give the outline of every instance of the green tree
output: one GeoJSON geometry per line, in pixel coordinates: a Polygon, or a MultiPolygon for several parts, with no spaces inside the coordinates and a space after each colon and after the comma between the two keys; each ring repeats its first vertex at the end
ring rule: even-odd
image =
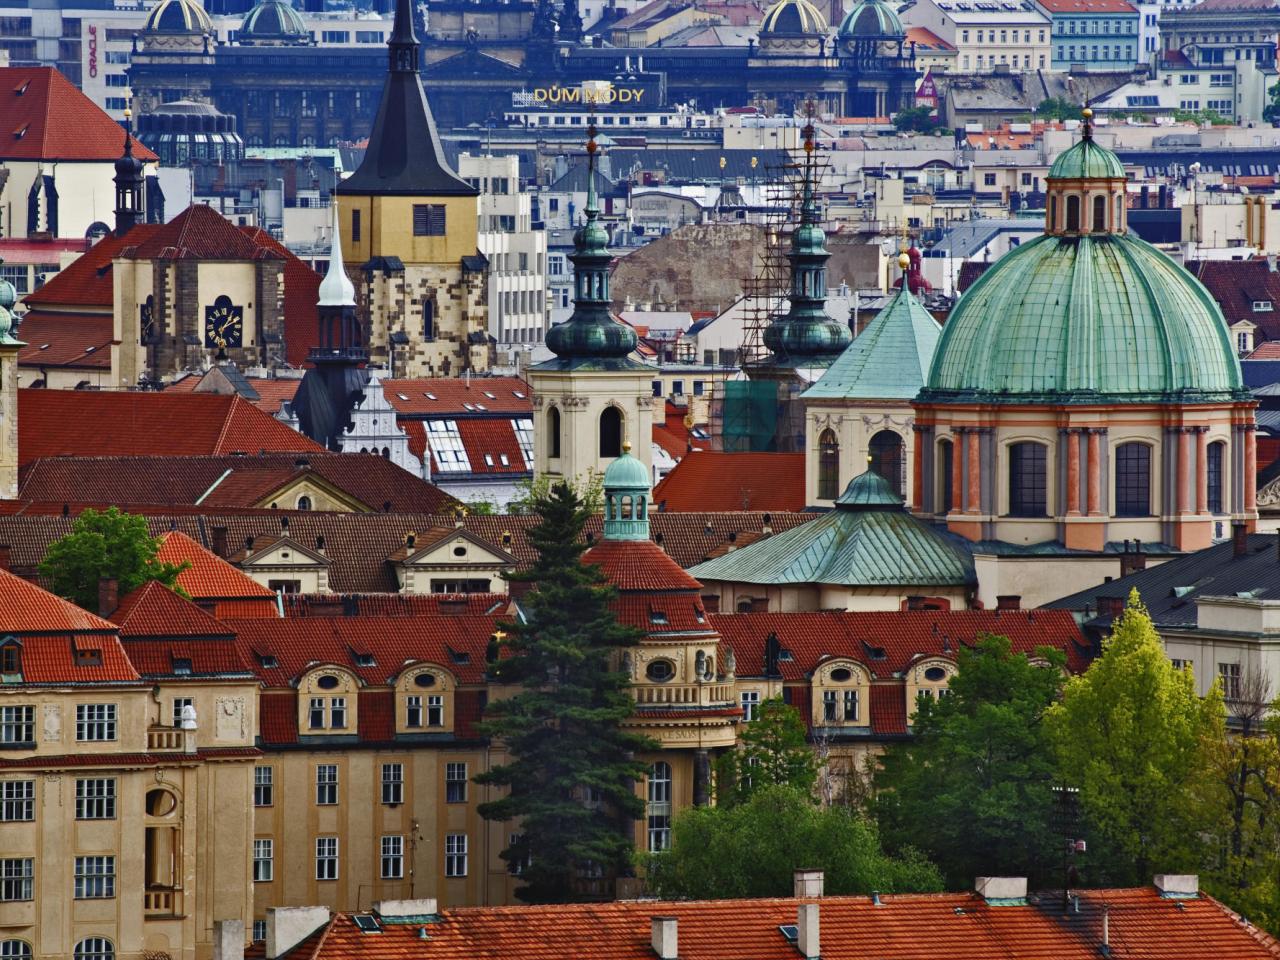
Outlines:
{"type": "Polygon", "coordinates": [[[1263,117],[1266,121],[1274,123],[1280,120],[1280,83],[1276,83],[1270,90],[1269,95],[1269,102],[1264,108],[1263,117]]]}
{"type": "Polygon", "coordinates": [[[1065,97],[1050,97],[1041,101],[1035,112],[1036,116],[1043,120],[1049,120],[1064,121],[1070,119],[1080,119],[1082,111],[1081,105],[1065,97]]]}
{"type": "Polygon", "coordinates": [[[646,857],[648,888],[663,898],[725,898],[790,896],[794,869],[819,868],[825,872],[825,893],[834,894],[941,890],[943,880],[937,870],[915,851],[905,851],[896,859],[883,853],[875,825],[848,806],[819,807],[805,790],[773,783],[756,790],[747,801],[732,807],[695,807],[684,810],[674,818],[671,849],[646,857]]]}
{"type": "MultiPolygon", "coordinates": [[[[539,505],[551,495],[553,485],[564,481],[553,481],[549,475],[542,474],[516,483],[516,495],[509,503],[507,508],[511,514],[537,514],[539,505]]],[[[604,504],[603,489],[603,473],[590,469],[584,476],[568,481],[571,490],[581,499],[588,514],[601,513],[604,504]]]]}
{"type": "Polygon", "coordinates": [[[958,671],[950,680],[946,697],[918,699],[911,743],[892,746],[882,758],[876,781],[875,811],[889,848],[915,844],[940,867],[952,887],[966,889],[977,875],[1020,875],[1039,883],[1049,877],[1059,843],[1053,829],[1055,767],[1044,723],[1045,714],[1061,693],[1065,657],[1059,650],[1037,650],[1037,661],[1013,652],[1008,638],[988,635],[958,654],[958,671]]]}
{"type": "Polygon", "coordinates": [[[1210,786],[1210,747],[1224,738],[1224,710],[1217,686],[1203,699],[1197,696],[1191,673],[1173,668],[1144,605],[1134,589],[1123,614],[1104,643],[1102,653],[1086,673],[1067,682],[1061,702],[1049,711],[1050,733],[1065,781],[1079,788],[1081,808],[1089,828],[1089,862],[1100,868],[1090,883],[1149,883],[1151,870],[1195,872],[1201,863],[1203,799],[1210,786]]]}
{"type": "Polygon", "coordinates": [[[483,732],[502,741],[512,758],[475,779],[480,783],[510,788],[505,796],[478,806],[486,820],[520,820],[518,837],[500,855],[513,869],[520,866],[523,885],[516,894],[528,902],[560,902],[584,898],[581,876],[597,869],[613,876],[628,869],[633,845],[631,825],[644,811],[632,783],[644,775],[644,766],[631,758],[652,743],[621,728],[633,710],[628,676],[613,666],[618,649],[637,643],[642,633],[617,622],[609,606],[616,594],[597,566],[582,563],[582,531],[590,512],[566,484],[556,484],[534,505],[541,521],[528,532],[539,559],[526,571],[508,578],[534,585],[521,601],[522,618],[502,625],[504,643],[490,655],[489,672],[498,683],[520,688],[513,696],[490,703],[483,732]]]}
{"type": "Polygon", "coordinates": [[[798,711],[777,697],[760,702],[756,718],[742,729],[737,749],[724,753],[717,764],[717,802],[727,807],[746,801],[760,788],[770,785],[784,785],[793,787],[806,794],[812,794],[819,766],[813,749],[807,741],[807,730],[803,719],[798,711]]]}
{"type": "Polygon", "coordinates": [[[86,508],[73,522],[72,532],[51,544],[38,567],[39,574],[48,581],[52,592],[69,599],[85,609],[97,610],[100,579],[115,579],[122,596],[153,579],[180,593],[184,592],[177,585],[177,576],[188,564],[170,564],[156,559],[161,540],[150,536],[145,518],[112,507],[104,512],[86,508]]]}
{"type": "Polygon", "coordinates": [[[929,133],[935,132],[939,128],[940,122],[929,106],[914,106],[905,108],[896,113],[893,118],[894,125],[899,131],[929,133]]]}

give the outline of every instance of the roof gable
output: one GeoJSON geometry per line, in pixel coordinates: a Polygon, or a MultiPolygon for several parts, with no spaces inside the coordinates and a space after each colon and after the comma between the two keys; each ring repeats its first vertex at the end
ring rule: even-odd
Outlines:
{"type": "MultiPolygon", "coordinates": [[[[23,67],[0,68],[0,160],[48,160],[102,162],[114,161],[123,154],[124,134],[122,127],[53,67],[23,67]]],[[[156,161],[157,155],[135,138],[131,138],[133,155],[144,162],[156,161]]]]}
{"type": "Polygon", "coordinates": [[[111,615],[111,620],[118,625],[121,637],[162,637],[199,636],[204,637],[231,636],[232,630],[189,600],[180,596],[157,581],[150,581],[121,599],[119,607],[111,615]]]}
{"type": "Polygon", "coordinates": [[[274,593],[200,545],[180,531],[171,531],[161,535],[157,559],[167,563],[187,563],[191,565],[178,575],[177,583],[192,599],[274,598],[274,593]]]}
{"type": "Polygon", "coordinates": [[[0,605],[0,634],[16,634],[54,632],[66,633],[103,632],[115,633],[116,628],[114,624],[7,571],[0,569],[0,595],[5,599],[0,605]]]}
{"type": "Polygon", "coordinates": [[[518,562],[512,555],[461,527],[449,528],[434,528],[416,536],[414,548],[405,547],[391,556],[392,561],[407,566],[457,565],[492,565],[513,566],[518,562]],[[470,553],[463,561],[454,556],[453,551],[459,540],[478,550],[478,556],[470,553]]]}

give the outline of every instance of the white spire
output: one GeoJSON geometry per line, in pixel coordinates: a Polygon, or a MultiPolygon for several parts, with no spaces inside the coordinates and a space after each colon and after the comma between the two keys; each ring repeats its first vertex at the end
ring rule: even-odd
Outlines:
{"type": "Polygon", "coordinates": [[[340,236],[338,204],[335,195],[331,201],[332,211],[332,236],[328,270],[319,287],[318,306],[355,306],[355,288],[345,272],[342,255],[340,236]]]}

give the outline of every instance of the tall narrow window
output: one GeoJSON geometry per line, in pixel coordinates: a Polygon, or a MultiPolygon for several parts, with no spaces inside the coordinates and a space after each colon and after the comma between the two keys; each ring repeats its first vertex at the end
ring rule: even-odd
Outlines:
{"type": "Polygon", "coordinates": [[[273,766],[256,766],[254,772],[254,806],[259,807],[268,807],[273,805],[274,787],[273,766]]]}
{"type": "Polygon", "coordinates": [[[953,508],[954,503],[953,478],[953,468],[954,444],[948,440],[941,440],[938,445],[938,461],[940,466],[938,511],[942,513],[949,513],[953,508]]]}
{"type": "Polygon", "coordinates": [[[557,407],[553,406],[547,410],[547,431],[549,447],[549,457],[555,459],[561,457],[561,415],[557,407]]]}
{"type": "Polygon", "coordinates": [[[316,872],[315,876],[317,880],[336,880],[339,874],[338,865],[338,837],[318,837],[316,841],[316,872]]]}
{"type": "Polygon", "coordinates": [[[1079,196],[1070,196],[1066,198],[1066,222],[1065,229],[1070,232],[1075,232],[1080,230],[1081,204],[1079,196]]]}
{"type": "Polygon", "coordinates": [[[1224,512],[1224,475],[1223,470],[1226,445],[1223,441],[1217,441],[1208,445],[1206,461],[1207,487],[1207,506],[1211,513],[1219,514],[1224,512]]]}
{"type": "Polygon", "coordinates": [[[833,430],[827,429],[822,432],[819,439],[818,487],[817,494],[818,498],[824,500],[835,500],[839,495],[839,443],[833,430]]]}
{"type": "Polygon", "coordinates": [[[361,211],[353,208],[351,220],[351,240],[358,243],[361,239],[361,211]]]}
{"type": "Polygon", "coordinates": [[[1059,198],[1053,197],[1048,200],[1048,231],[1051,233],[1057,229],[1059,198]]]}
{"type": "Polygon", "coordinates": [[[829,723],[836,723],[838,716],[838,695],[836,690],[828,690],[823,692],[823,721],[829,723]]]}
{"type": "Polygon", "coordinates": [[[445,877],[450,878],[457,878],[466,877],[468,872],[468,838],[466,834],[452,834],[446,834],[445,841],[445,877]]]}
{"type": "Polygon", "coordinates": [[[621,410],[614,406],[608,406],[601,413],[599,423],[599,456],[604,457],[616,457],[621,455],[621,449],[623,430],[623,420],[621,410]]]}
{"type": "Polygon", "coordinates": [[[273,839],[267,838],[255,838],[253,842],[253,882],[269,882],[273,880],[274,852],[273,848],[274,844],[273,839]]]}
{"type": "Polygon", "coordinates": [[[423,726],[422,701],[422,697],[418,695],[411,695],[406,697],[406,713],[405,726],[411,728],[417,728],[423,726]]]}
{"type": "Polygon", "coordinates": [[[423,337],[425,341],[433,341],[435,338],[435,329],[434,314],[435,302],[432,298],[423,301],[423,337]]]}
{"type": "Polygon", "coordinates": [[[904,474],[905,460],[903,452],[903,443],[901,437],[894,431],[885,430],[877,433],[872,437],[869,446],[869,452],[871,459],[871,469],[888,481],[895,494],[901,499],[904,495],[904,474]]]}
{"type": "Polygon", "coordinates": [[[668,849],[670,845],[671,812],[671,768],[668,763],[660,761],[652,765],[649,772],[647,816],[648,848],[652,853],[668,849]]]}
{"type": "Polygon", "coordinates": [[[403,857],[404,840],[403,836],[397,835],[381,836],[381,879],[402,879],[404,874],[403,857]]]}
{"type": "Polygon", "coordinates": [[[403,788],[404,782],[403,765],[399,763],[382,764],[381,771],[382,795],[382,803],[386,805],[400,805],[403,801],[403,788]]]}
{"type": "Polygon", "coordinates": [[[1143,517],[1150,515],[1150,447],[1143,443],[1132,442],[1119,445],[1115,452],[1116,516],[1143,517]]]}
{"type": "Polygon", "coordinates": [[[446,767],[446,803],[465,803],[467,799],[467,764],[463,762],[447,762],[446,767]]]}
{"type": "Polygon", "coordinates": [[[1042,517],[1047,515],[1046,447],[1042,444],[1031,442],[1023,442],[1009,445],[1009,512],[1012,517],[1042,517]]]}
{"type": "Polygon", "coordinates": [[[1093,204],[1093,232],[1106,232],[1106,221],[1107,205],[1105,196],[1099,195],[1094,197],[1093,204]]]}

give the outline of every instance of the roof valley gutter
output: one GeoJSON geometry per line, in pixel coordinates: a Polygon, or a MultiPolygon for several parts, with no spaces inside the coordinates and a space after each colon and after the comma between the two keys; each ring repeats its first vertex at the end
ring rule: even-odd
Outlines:
{"type": "Polygon", "coordinates": [[[234,469],[229,467],[214,482],[211,486],[207,489],[194,501],[195,505],[200,505],[229,475],[233,473],[234,469]]]}

